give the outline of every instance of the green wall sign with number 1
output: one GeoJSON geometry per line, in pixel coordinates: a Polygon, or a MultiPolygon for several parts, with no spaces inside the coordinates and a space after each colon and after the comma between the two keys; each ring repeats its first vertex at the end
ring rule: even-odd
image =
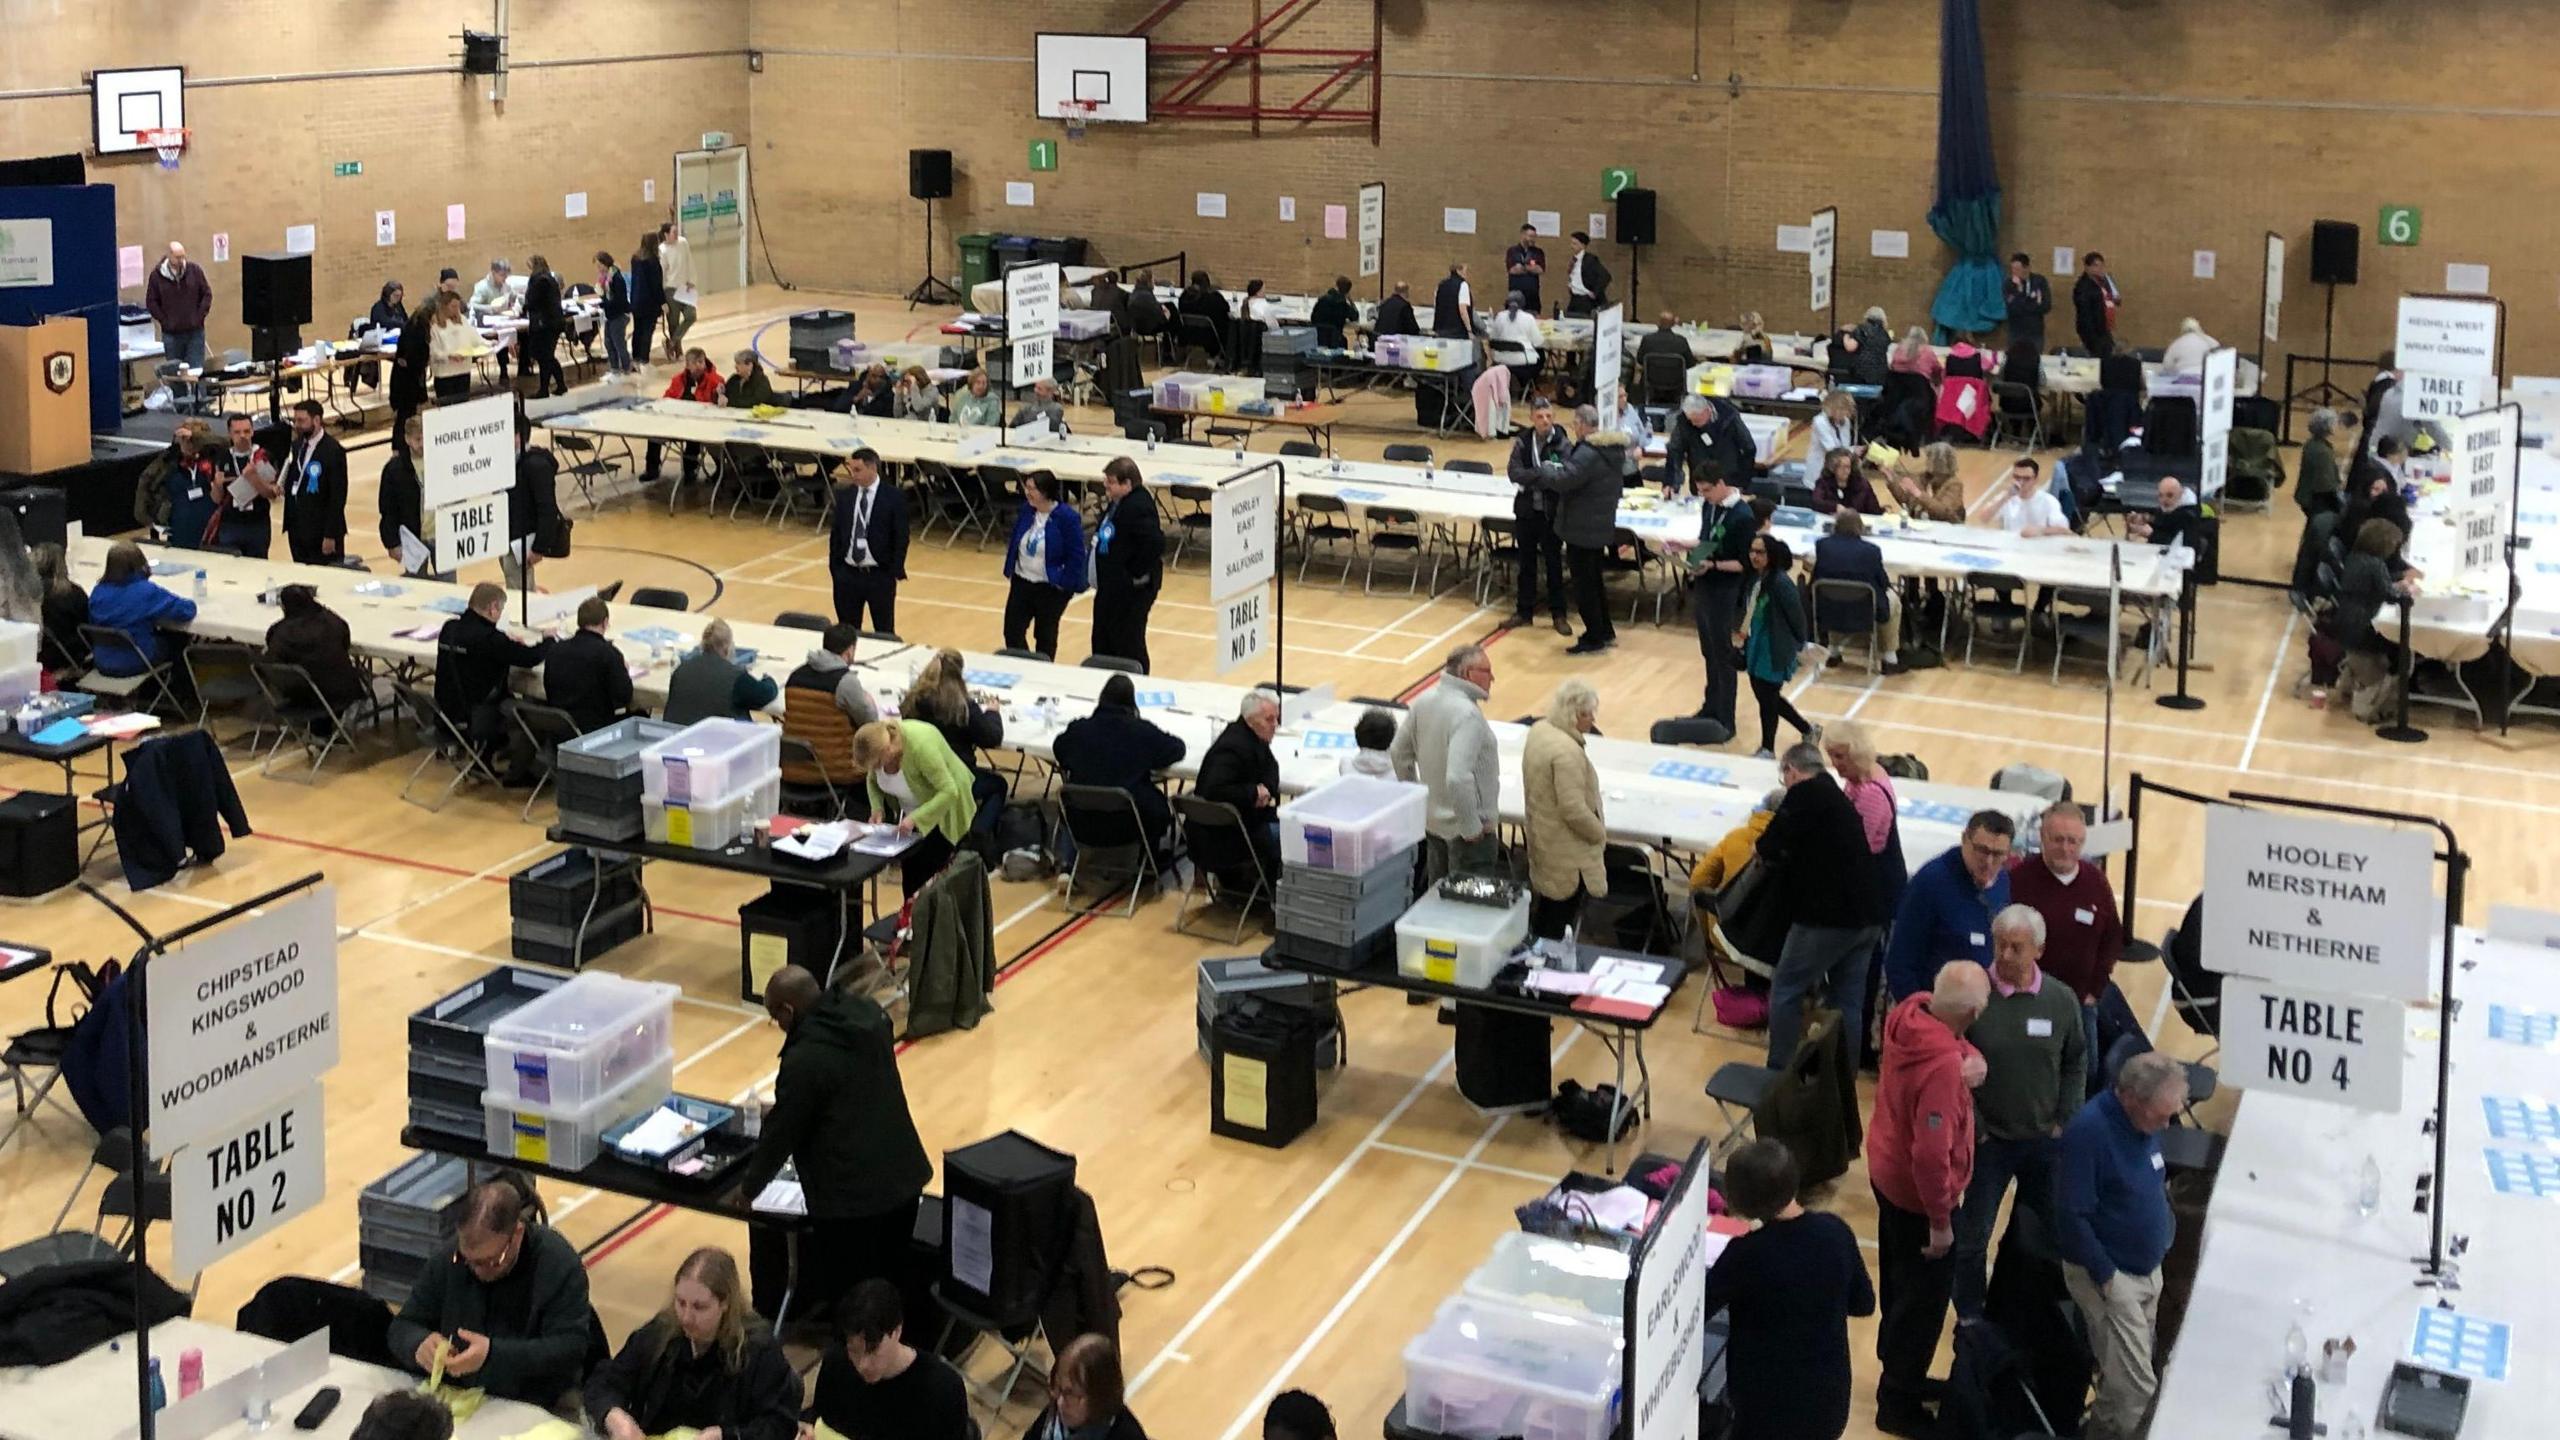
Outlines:
{"type": "Polygon", "coordinates": [[[1602,199],[1614,200],[1622,190],[1632,187],[1636,184],[1636,173],[1632,167],[1609,167],[1604,169],[1602,183],[1602,199]]]}
{"type": "Polygon", "coordinates": [[[2420,209],[2414,206],[2386,205],[2380,208],[2378,231],[2379,244],[2386,246],[2415,246],[2421,241],[2422,217],[2420,209]]]}
{"type": "Polygon", "coordinates": [[[1054,172],[1057,168],[1058,150],[1057,141],[1050,139],[1036,139],[1029,143],[1029,168],[1036,172],[1054,172]]]}

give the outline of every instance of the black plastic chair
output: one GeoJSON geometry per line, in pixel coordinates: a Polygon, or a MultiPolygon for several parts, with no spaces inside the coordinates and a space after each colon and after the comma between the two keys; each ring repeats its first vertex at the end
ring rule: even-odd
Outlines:
{"type": "Polygon", "coordinates": [[[520,819],[528,819],[540,796],[556,777],[556,752],[560,744],[576,740],[584,733],[574,718],[560,708],[519,698],[506,704],[507,713],[532,748],[537,775],[536,782],[520,812],[520,819]]]}
{"type": "Polygon", "coordinates": [[[1087,656],[1080,664],[1082,668],[1105,670],[1134,675],[1146,674],[1145,668],[1134,660],[1125,657],[1100,654],[1093,654],[1087,656]]]}
{"type": "MultiPolygon", "coordinates": [[[[97,696],[121,701],[131,708],[147,712],[166,707],[174,713],[179,709],[175,692],[168,681],[174,665],[166,656],[169,646],[162,644],[163,659],[126,676],[111,675],[102,668],[93,668],[77,682],[76,688],[97,696]]],[[[106,656],[116,655],[141,665],[141,653],[130,635],[112,627],[82,623],[77,628],[82,641],[91,653],[93,667],[106,656]]]]}
{"type": "Polygon", "coordinates": [[[632,591],[628,603],[634,606],[653,607],[687,611],[691,609],[690,599],[686,592],[666,587],[642,586],[632,591]]]}
{"type": "Polygon", "coordinates": [[[781,805],[789,813],[824,820],[840,819],[846,814],[845,795],[826,774],[826,770],[812,745],[804,739],[786,735],[779,740],[781,764],[786,774],[794,768],[802,768],[819,774],[822,778],[816,785],[784,779],[780,783],[781,805]]]}
{"type": "Polygon", "coordinates": [[[1683,398],[1687,387],[1687,368],[1677,355],[1657,352],[1640,357],[1640,369],[1645,403],[1656,405],[1676,404],[1683,398]]]}
{"type": "Polygon", "coordinates": [[[1344,557],[1340,586],[1347,589],[1348,576],[1358,552],[1358,532],[1349,521],[1349,506],[1340,499],[1330,495],[1307,494],[1297,497],[1296,507],[1301,517],[1297,534],[1301,545],[1301,566],[1297,579],[1303,583],[1317,544],[1347,547],[1351,553],[1344,557]]]}
{"type": "Polygon", "coordinates": [[[1299,440],[1288,440],[1281,443],[1278,453],[1285,457],[1321,458],[1323,453],[1320,447],[1311,441],[1299,440]]]}
{"type": "Polygon", "coordinates": [[[1214,520],[1211,508],[1215,493],[1207,486],[1188,484],[1175,484],[1166,488],[1169,498],[1182,504],[1185,508],[1171,517],[1178,534],[1168,565],[1178,566],[1196,534],[1205,540],[1211,531],[1214,520]]]}
{"type": "Polygon", "coordinates": [[[1186,922],[1194,896],[1205,886],[1209,904],[1233,904],[1237,913],[1236,927],[1224,943],[1241,943],[1256,904],[1267,904],[1271,896],[1271,877],[1262,869],[1262,859],[1252,846],[1240,814],[1230,805],[1187,794],[1173,803],[1181,824],[1184,848],[1193,868],[1177,911],[1174,930],[1187,933],[1186,922]]]}
{"type": "Polygon", "coordinates": [[[441,712],[434,702],[432,695],[404,682],[393,681],[394,693],[418,730],[427,751],[404,784],[400,798],[411,803],[420,803],[431,812],[438,811],[465,782],[477,779],[496,786],[504,783],[496,771],[472,744],[463,728],[441,712]],[[412,800],[410,792],[421,775],[439,759],[453,768],[454,774],[432,804],[412,800]]]}
{"type": "Polygon", "coordinates": [[[778,627],[823,633],[832,623],[827,617],[811,612],[788,610],[776,614],[772,623],[778,627]]]}
{"type": "MultiPolygon", "coordinates": [[[[1060,785],[1061,822],[1077,848],[1060,902],[1069,913],[1088,914],[1103,907],[1096,905],[1079,908],[1075,900],[1079,885],[1089,879],[1125,882],[1129,893],[1123,917],[1133,916],[1141,898],[1160,873],[1159,859],[1133,796],[1122,788],[1071,784],[1060,785]]],[[[1104,895],[1117,892],[1116,882],[1104,895]]]]}
{"type": "Polygon", "coordinates": [[[1862,580],[1816,579],[1810,585],[1817,637],[1837,655],[1848,641],[1865,644],[1870,675],[1880,673],[1882,657],[1875,638],[1880,622],[1880,602],[1873,586],[1862,580]],[[1841,617],[1846,623],[1833,623],[1825,617],[1841,617]]]}
{"type": "MultiPolygon", "coordinates": [[[[1374,572],[1380,550],[1402,553],[1408,557],[1408,595],[1414,594],[1421,582],[1427,541],[1417,511],[1372,505],[1367,512],[1370,529],[1367,539],[1367,562],[1364,572],[1364,596],[1373,592],[1374,572]]],[[[1437,590],[1437,560],[1430,567],[1433,592],[1437,590]]]]}
{"type": "Polygon", "coordinates": [[[195,640],[180,655],[195,694],[197,726],[213,734],[212,713],[217,707],[239,711],[252,722],[250,746],[253,753],[273,718],[252,669],[259,652],[244,643],[219,640],[195,640]]]}
{"type": "Polygon", "coordinates": [[[1385,462],[1428,465],[1432,462],[1434,453],[1430,445],[1416,443],[1390,443],[1383,448],[1382,456],[1385,462]]]}
{"type": "MultiPolygon", "coordinates": [[[[2026,583],[2019,576],[2005,572],[1985,570],[1972,572],[1963,579],[1958,605],[1949,608],[1964,610],[1966,629],[1965,664],[1972,666],[1975,644],[1983,623],[2014,624],[2018,627],[2012,673],[2021,673],[2031,639],[2030,606],[2025,599],[2026,583]]],[[[1944,651],[1943,633],[1940,648],[1944,651]]]]}
{"type": "Polygon", "coordinates": [[[1454,459],[1446,464],[1444,468],[1449,472],[1488,475],[1495,473],[1493,467],[1489,462],[1473,459],[1454,459]]]}
{"type": "Polygon", "coordinates": [[[330,703],[305,666],[261,659],[251,662],[251,678],[263,696],[264,707],[280,729],[279,739],[260,760],[260,775],[270,776],[272,762],[287,740],[299,741],[311,762],[296,780],[311,781],[341,740],[354,749],[353,727],[375,710],[371,694],[351,702],[342,712],[330,703]]]}

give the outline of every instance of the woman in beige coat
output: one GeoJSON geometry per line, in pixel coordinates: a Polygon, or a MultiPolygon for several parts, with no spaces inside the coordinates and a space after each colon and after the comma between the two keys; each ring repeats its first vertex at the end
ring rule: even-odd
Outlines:
{"type": "Polygon", "coordinates": [[[1588,682],[1567,679],[1555,691],[1545,717],[1531,727],[1525,744],[1522,765],[1532,901],[1530,919],[1532,933],[1539,938],[1560,938],[1578,919],[1585,897],[1606,892],[1604,857],[1607,835],[1596,771],[1587,755],[1585,736],[1596,729],[1597,695],[1588,682]]]}

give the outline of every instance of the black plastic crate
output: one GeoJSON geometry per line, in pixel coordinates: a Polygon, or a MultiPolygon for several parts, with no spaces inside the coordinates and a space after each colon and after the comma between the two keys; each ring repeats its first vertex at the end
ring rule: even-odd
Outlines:
{"type": "Polygon", "coordinates": [[[478,1065],[484,1062],[484,1035],[492,1024],[528,1002],[559,987],[565,977],[505,965],[412,1014],[409,1023],[409,1044],[413,1053],[423,1050],[437,1052],[478,1065]]]}
{"type": "Polygon", "coordinates": [[[405,1254],[398,1251],[360,1244],[359,1255],[363,1270],[368,1277],[378,1276],[386,1280],[413,1286],[422,1275],[429,1262],[427,1258],[405,1254]]]}
{"type": "Polygon", "coordinates": [[[413,1068],[408,1079],[408,1095],[413,1103],[423,1103],[449,1111],[476,1110],[481,1104],[480,1096],[488,1089],[485,1073],[466,1083],[421,1073],[413,1068]]]}
{"type": "Polygon", "coordinates": [[[1275,935],[1273,949],[1276,954],[1291,960],[1336,971],[1360,971],[1392,959],[1395,947],[1395,932],[1391,927],[1347,944],[1335,944],[1301,935],[1281,933],[1275,935]]]}
{"type": "Polygon", "coordinates": [[[645,833],[644,814],[635,806],[626,811],[592,811],[562,805],[557,814],[557,825],[564,833],[606,843],[639,840],[645,833]]]}
{"type": "Polygon", "coordinates": [[[401,1254],[431,1258],[450,1253],[460,1216],[460,1205],[470,1186],[470,1164],[460,1157],[429,1153],[416,1155],[366,1188],[358,1198],[360,1243],[401,1254]]]}
{"type": "Polygon", "coordinates": [[[551,945],[519,937],[511,937],[511,952],[515,959],[535,964],[574,969],[641,934],[644,927],[643,905],[636,900],[615,911],[600,914],[587,926],[585,947],[574,951],[568,945],[551,945]]]}
{"type": "Polygon", "coordinates": [[[644,778],[637,772],[625,776],[601,777],[573,772],[559,772],[554,776],[557,802],[564,807],[601,814],[617,813],[625,808],[637,813],[644,798],[644,778]]]}
{"type": "Polygon", "coordinates": [[[409,1127],[482,1146],[487,1136],[485,1108],[476,1102],[467,1111],[412,1099],[409,1108],[409,1127]]]}
{"type": "MultiPolygon", "coordinates": [[[[589,850],[575,847],[542,860],[510,877],[510,915],[513,920],[549,925],[573,925],[588,914],[591,902],[597,911],[615,909],[638,898],[639,880],[636,865],[626,861],[608,861],[600,879],[589,850]]],[[[638,809],[636,799],[632,808],[636,817],[638,809]]]]}

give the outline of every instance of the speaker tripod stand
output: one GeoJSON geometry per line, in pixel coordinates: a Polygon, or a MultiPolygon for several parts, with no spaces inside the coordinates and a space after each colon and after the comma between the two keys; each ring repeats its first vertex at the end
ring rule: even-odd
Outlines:
{"type": "Polygon", "coordinates": [[[935,201],[927,197],[924,202],[925,221],[924,273],[922,279],[904,295],[911,310],[924,303],[962,305],[965,299],[958,290],[935,273],[933,259],[935,254],[934,225],[935,201]]]}
{"type": "MultiPolygon", "coordinates": [[[[2324,281],[2326,296],[2324,307],[2324,335],[2320,358],[2320,379],[2301,390],[2287,395],[2285,402],[2287,411],[2306,406],[2314,409],[2335,407],[2341,403],[2361,403],[2362,395],[2332,383],[2332,368],[2338,357],[2334,357],[2334,318],[2337,283],[2324,281]]],[[[2363,422],[2370,424],[2370,417],[2363,417],[2363,422]]]]}

